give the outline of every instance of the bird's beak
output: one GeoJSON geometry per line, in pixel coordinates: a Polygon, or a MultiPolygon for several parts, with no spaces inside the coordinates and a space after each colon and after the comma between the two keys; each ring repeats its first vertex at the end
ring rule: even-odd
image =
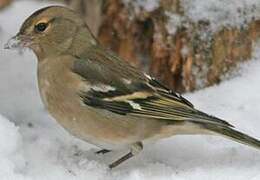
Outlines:
{"type": "Polygon", "coordinates": [[[4,49],[15,49],[20,48],[21,42],[21,40],[18,35],[15,36],[9,39],[5,45],[4,44],[4,49]]]}
{"type": "Polygon", "coordinates": [[[18,34],[17,35],[9,39],[5,45],[4,44],[4,49],[19,49],[27,47],[29,47],[31,43],[31,39],[26,37],[27,36],[23,36],[18,34]]]}

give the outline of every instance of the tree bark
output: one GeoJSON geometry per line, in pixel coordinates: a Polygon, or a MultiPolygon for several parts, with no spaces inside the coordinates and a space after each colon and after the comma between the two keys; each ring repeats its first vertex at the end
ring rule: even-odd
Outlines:
{"type": "Polygon", "coordinates": [[[152,9],[139,8],[138,12],[132,3],[127,5],[120,0],[79,0],[77,1],[70,1],[70,5],[84,16],[91,29],[103,45],[118,53],[120,57],[127,61],[131,64],[151,74],[173,89],[180,92],[189,91],[209,86],[220,82],[225,74],[237,66],[240,62],[250,59],[252,52],[254,43],[260,35],[260,20],[253,19],[246,27],[240,27],[232,28],[224,27],[219,31],[212,33],[209,32],[210,22],[202,21],[195,23],[187,19],[179,24],[177,28],[172,32],[166,27],[169,22],[169,17],[166,12],[172,13],[177,15],[182,18],[185,13],[180,4],[180,0],[161,0],[158,7],[152,9]],[[207,34],[206,38],[200,34],[207,34]]]}

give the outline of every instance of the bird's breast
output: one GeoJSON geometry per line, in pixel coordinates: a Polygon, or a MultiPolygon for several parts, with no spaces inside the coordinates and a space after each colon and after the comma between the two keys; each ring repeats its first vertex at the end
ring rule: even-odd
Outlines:
{"type": "MultiPolygon", "coordinates": [[[[48,59],[43,61],[38,64],[38,85],[41,97],[44,104],[51,114],[55,116],[63,116],[58,119],[66,119],[70,118],[70,114],[75,114],[76,109],[77,109],[81,102],[81,100],[78,94],[80,91],[80,87],[82,82],[78,76],[71,71],[71,64],[65,59],[61,60],[57,59],[48,59]]],[[[73,116],[71,119],[75,119],[73,116]]]]}

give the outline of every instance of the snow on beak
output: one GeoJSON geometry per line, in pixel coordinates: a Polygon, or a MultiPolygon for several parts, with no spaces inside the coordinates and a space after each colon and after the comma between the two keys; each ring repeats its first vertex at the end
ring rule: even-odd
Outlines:
{"type": "Polygon", "coordinates": [[[24,48],[29,47],[31,43],[31,39],[26,37],[26,36],[21,35],[17,35],[9,39],[5,45],[4,44],[4,49],[20,49],[24,48]]]}

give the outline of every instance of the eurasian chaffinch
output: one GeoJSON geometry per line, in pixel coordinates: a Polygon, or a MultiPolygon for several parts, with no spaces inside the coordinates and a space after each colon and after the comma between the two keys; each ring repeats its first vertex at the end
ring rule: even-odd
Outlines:
{"type": "Polygon", "coordinates": [[[111,150],[118,149],[126,147],[130,150],[127,154],[111,164],[109,168],[112,168],[142,151],[144,143],[179,134],[212,134],[221,135],[250,146],[260,149],[260,141],[242,133],[234,129],[232,125],[221,119],[214,117],[195,109],[191,103],[180,95],[169,89],[155,79],[133,67],[128,64],[111,51],[103,48],[93,36],[88,27],[78,14],[68,8],[59,6],[51,6],[39,10],[34,13],[23,23],[18,34],[7,43],[6,48],[23,47],[27,47],[32,49],[38,58],[38,84],[41,97],[50,114],[66,129],[72,134],[81,139],[102,148],[98,153],[105,153],[111,150]]]}

